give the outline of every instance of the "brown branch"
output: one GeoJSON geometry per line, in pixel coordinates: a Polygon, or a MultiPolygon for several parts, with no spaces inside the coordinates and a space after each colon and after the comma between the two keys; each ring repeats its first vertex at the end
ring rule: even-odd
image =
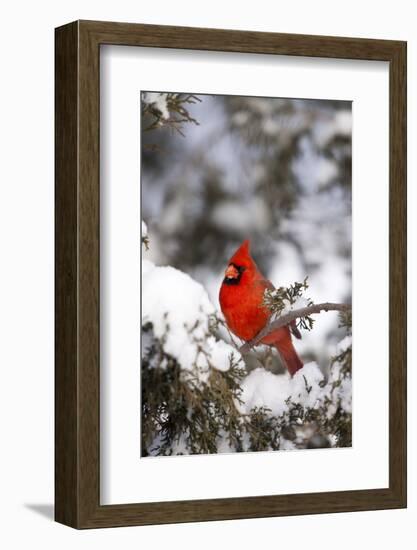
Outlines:
{"type": "Polygon", "coordinates": [[[288,313],[269,323],[251,340],[242,345],[239,349],[240,353],[244,354],[249,352],[251,348],[258,344],[262,339],[273,331],[287,325],[296,319],[301,317],[305,317],[312,314],[316,314],[322,311],[347,311],[351,309],[351,305],[347,304],[335,303],[325,302],[327,303],[316,304],[295,310],[291,311],[288,313]]]}

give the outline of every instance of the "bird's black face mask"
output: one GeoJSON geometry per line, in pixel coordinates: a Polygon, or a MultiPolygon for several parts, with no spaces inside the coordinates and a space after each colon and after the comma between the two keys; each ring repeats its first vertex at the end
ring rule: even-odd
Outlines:
{"type": "Polygon", "coordinates": [[[242,276],[245,269],[243,266],[239,266],[233,263],[231,263],[226,270],[225,275],[225,279],[224,277],[223,283],[227,285],[235,285],[239,284],[240,281],[242,276]]]}

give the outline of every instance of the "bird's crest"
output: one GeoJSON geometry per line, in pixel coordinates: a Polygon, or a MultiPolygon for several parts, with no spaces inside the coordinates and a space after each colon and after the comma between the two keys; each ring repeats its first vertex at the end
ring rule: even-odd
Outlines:
{"type": "Polygon", "coordinates": [[[247,238],[236,251],[229,261],[229,264],[234,264],[238,266],[240,265],[245,266],[249,263],[252,263],[253,261],[250,255],[249,246],[250,248],[250,242],[247,238]]]}

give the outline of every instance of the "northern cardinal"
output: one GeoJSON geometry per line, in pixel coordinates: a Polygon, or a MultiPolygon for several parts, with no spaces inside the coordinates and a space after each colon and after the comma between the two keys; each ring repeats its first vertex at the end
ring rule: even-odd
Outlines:
{"type": "MultiPolygon", "coordinates": [[[[245,240],[230,259],[225,274],[220,290],[219,298],[221,309],[224,315],[228,328],[237,336],[243,340],[249,341],[257,335],[270,319],[272,313],[263,303],[265,289],[274,289],[272,283],[263,276],[249,253],[249,241],[245,240]]],[[[303,363],[298,356],[292,342],[291,333],[299,339],[301,335],[294,322],[289,325],[276,329],[262,339],[260,343],[275,346],[278,351],[283,362],[292,376],[303,367],[303,363]]]]}

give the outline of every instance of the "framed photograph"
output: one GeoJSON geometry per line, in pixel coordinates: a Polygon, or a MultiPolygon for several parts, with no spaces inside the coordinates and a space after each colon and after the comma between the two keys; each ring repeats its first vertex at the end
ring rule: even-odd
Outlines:
{"type": "Polygon", "coordinates": [[[406,42],[84,21],[77,21],[56,29],[56,520],[76,529],[398,508],[406,507],[406,42]]]}

